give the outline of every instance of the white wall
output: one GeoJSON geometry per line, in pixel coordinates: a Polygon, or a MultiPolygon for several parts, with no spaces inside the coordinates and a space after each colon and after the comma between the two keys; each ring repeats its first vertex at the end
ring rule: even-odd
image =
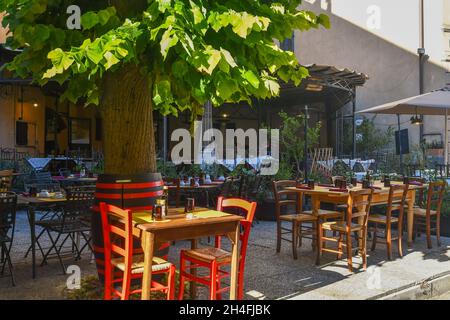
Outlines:
{"type": "MultiPolygon", "coordinates": [[[[363,88],[358,88],[357,95],[357,109],[359,110],[419,94],[419,60],[416,52],[418,44],[418,25],[414,25],[418,15],[418,0],[330,0],[318,1],[307,0],[313,4],[305,2],[301,7],[317,12],[321,11],[329,15],[332,26],[330,30],[320,29],[296,34],[296,53],[301,63],[306,64],[316,63],[349,68],[367,74],[370,78],[363,88]],[[370,4],[380,5],[381,11],[381,29],[369,30],[366,23],[369,16],[366,10],[370,4]],[[415,3],[409,5],[405,3],[415,3]]],[[[434,58],[429,60],[425,67],[425,92],[441,88],[446,83],[446,75],[441,61],[437,58],[438,54],[433,54],[434,58]]],[[[435,7],[427,12],[440,16],[439,29],[436,23],[428,21],[427,33],[434,32],[439,33],[439,41],[434,38],[427,38],[434,43],[429,48],[442,48],[442,24],[443,20],[442,15],[437,14],[437,8],[444,8],[441,0],[433,1],[435,7]]],[[[427,117],[425,121],[425,133],[438,131],[443,132],[443,120],[427,117]]],[[[410,127],[410,143],[414,144],[419,142],[419,132],[418,127],[409,126],[409,116],[403,116],[401,120],[405,127],[410,127]]],[[[390,124],[397,126],[396,116],[377,116],[376,123],[382,128],[390,124]]]]}

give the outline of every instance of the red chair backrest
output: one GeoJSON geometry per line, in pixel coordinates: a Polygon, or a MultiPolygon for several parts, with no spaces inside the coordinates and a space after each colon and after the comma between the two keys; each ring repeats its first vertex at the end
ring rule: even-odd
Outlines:
{"type": "Polygon", "coordinates": [[[124,276],[124,283],[131,281],[131,270],[133,251],[133,233],[132,214],[131,210],[123,210],[117,207],[104,203],[100,203],[100,210],[102,222],[102,226],[104,245],[105,271],[105,279],[110,279],[112,275],[113,269],[111,262],[111,259],[118,257],[124,258],[125,269],[124,276]]]}
{"type": "MultiPolygon", "coordinates": [[[[246,213],[245,215],[245,219],[241,220],[241,232],[240,237],[241,245],[240,252],[241,260],[245,258],[248,241],[256,209],[257,202],[250,202],[246,200],[238,198],[229,198],[219,197],[217,204],[217,210],[220,211],[227,212],[227,209],[237,209],[241,210],[246,213]]],[[[216,239],[216,247],[220,247],[220,239],[216,239]]]]}

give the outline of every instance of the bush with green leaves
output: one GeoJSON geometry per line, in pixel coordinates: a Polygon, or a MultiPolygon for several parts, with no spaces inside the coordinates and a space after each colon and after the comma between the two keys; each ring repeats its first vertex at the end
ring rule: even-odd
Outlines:
{"type": "Polygon", "coordinates": [[[203,170],[205,173],[206,174],[210,176],[210,178],[215,178],[219,177],[224,176],[224,177],[229,174],[229,170],[223,165],[217,162],[215,162],[211,164],[204,164],[203,166],[203,170]]]}
{"type": "MultiPolygon", "coordinates": [[[[282,122],[280,128],[280,140],[283,156],[283,160],[292,165],[293,167],[293,176],[297,179],[302,175],[304,175],[302,164],[304,161],[305,139],[304,135],[305,117],[303,114],[294,115],[290,115],[282,111],[279,114],[282,122]]],[[[307,148],[310,149],[317,146],[320,137],[321,123],[319,120],[313,127],[309,127],[307,131],[308,137],[308,143],[307,148]]]]}
{"type": "Polygon", "coordinates": [[[168,161],[164,162],[163,160],[157,160],[157,171],[161,173],[164,178],[174,179],[179,177],[176,167],[172,162],[168,161]]]}
{"type": "MultiPolygon", "coordinates": [[[[358,155],[370,157],[372,155],[388,149],[392,146],[394,135],[394,129],[390,125],[385,131],[376,126],[375,121],[375,117],[371,118],[363,117],[363,121],[361,125],[356,128],[356,133],[360,138],[356,140],[356,149],[358,155]]],[[[343,153],[348,155],[352,154],[353,138],[353,129],[351,125],[344,127],[344,148],[343,153]]]]}

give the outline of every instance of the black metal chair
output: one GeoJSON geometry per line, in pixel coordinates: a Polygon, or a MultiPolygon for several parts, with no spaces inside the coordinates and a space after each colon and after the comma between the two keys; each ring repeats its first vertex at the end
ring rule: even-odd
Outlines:
{"type": "MultiPolygon", "coordinates": [[[[62,204],[51,204],[53,205],[46,204],[45,206],[37,207],[35,211],[39,214],[39,219],[35,222],[35,226],[42,228],[36,237],[36,244],[43,257],[44,255],[44,249],[39,240],[45,234],[46,230],[50,225],[55,223],[61,218],[62,214],[62,204]]],[[[51,182],[49,183],[33,183],[25,184],[25,190],[29,192],[30,190],[34,188],[35,192],[39,193],[44,190],[51,192],[61,192],[62,190],[59,183],[51,182]]],[[[31,251],[31,245],[25,254],[25,259],[31,251]]]]}
{"type": "Polygon", "coordinates": [[[1,258],[0,263],[1,267],[0,274],[3,278],[7,264],[9,271],[9,276],[11,279],[13,287],[15,284],[15,280],[13,271],[13,267],[10,254],[14,237],[16,217],[17,194],[11,192],[2,192],[0,195],[0,240],[1,258]]]}
{"type": "Polygon", "coordinates": [[[59,261],[64,273],[67,272],[62,257],[63,253],[62,250],[67,241],[71,239],[72,245],[71,255],[75,254],[75,260],[81,259],[81,255],[85,248],[89,247],[93,251],[90,243],[91,239],[90,233],[91,229],[90,222],[90,211],[95,199],[95,192],[91,191],[75,191],[67,195],[67,201],[63,209],[62,215],[56,220],[45,228],[48,236],[51,242],[51,246],[45,254],[41,265],[45,264],[53,250],[59,261]],[[85,243],[81,248],[79,239],[83,239],[85,243]]]}
{"type": "Polygon", "coordinates": [[[40,191],[46,190],[50,192],[59,192],[61,191],[61,187],[59,183],[55,182],[49,182],[45,183],[27,183],[24,185],[25,189],[26,192],[30,192],[31,188],[34,188],[37,193],[42,192],[40,191]]]}
{"type": "Polygon", "coordinates": [[[53,182],[51,174],[51,172],[45,171],[40,171],[42,172],[36,171],[31,174],[31,178],[30,183],[44,184],[51,183],[53,182]]]}

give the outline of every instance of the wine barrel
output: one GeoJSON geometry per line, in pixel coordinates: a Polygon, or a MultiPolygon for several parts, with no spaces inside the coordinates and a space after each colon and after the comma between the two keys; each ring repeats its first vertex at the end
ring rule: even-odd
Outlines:
{"type": "MultiPolygon", "coordinates": [[[[96,188],[96,195],[95,204],[92,216],[92,240],[96,264],[100,280],[103,281],[104,269],[104,249],[101,216],[99,210],[99,204],[102,202],[125,209],[138,210],[151,209],[155,203],[156,199],[160,198],[163,194],[163,184],[161,174],[157,173],[149,173],[151,174],[129,175],[100,175],[97,181],[96,188]]],[[[169,244],[165,244],[155,252],[155,256],[164,257],[168,256],[169,244]]],[[[140,246],[140,243],[135,243],[136,247],[140,246]]]]}

